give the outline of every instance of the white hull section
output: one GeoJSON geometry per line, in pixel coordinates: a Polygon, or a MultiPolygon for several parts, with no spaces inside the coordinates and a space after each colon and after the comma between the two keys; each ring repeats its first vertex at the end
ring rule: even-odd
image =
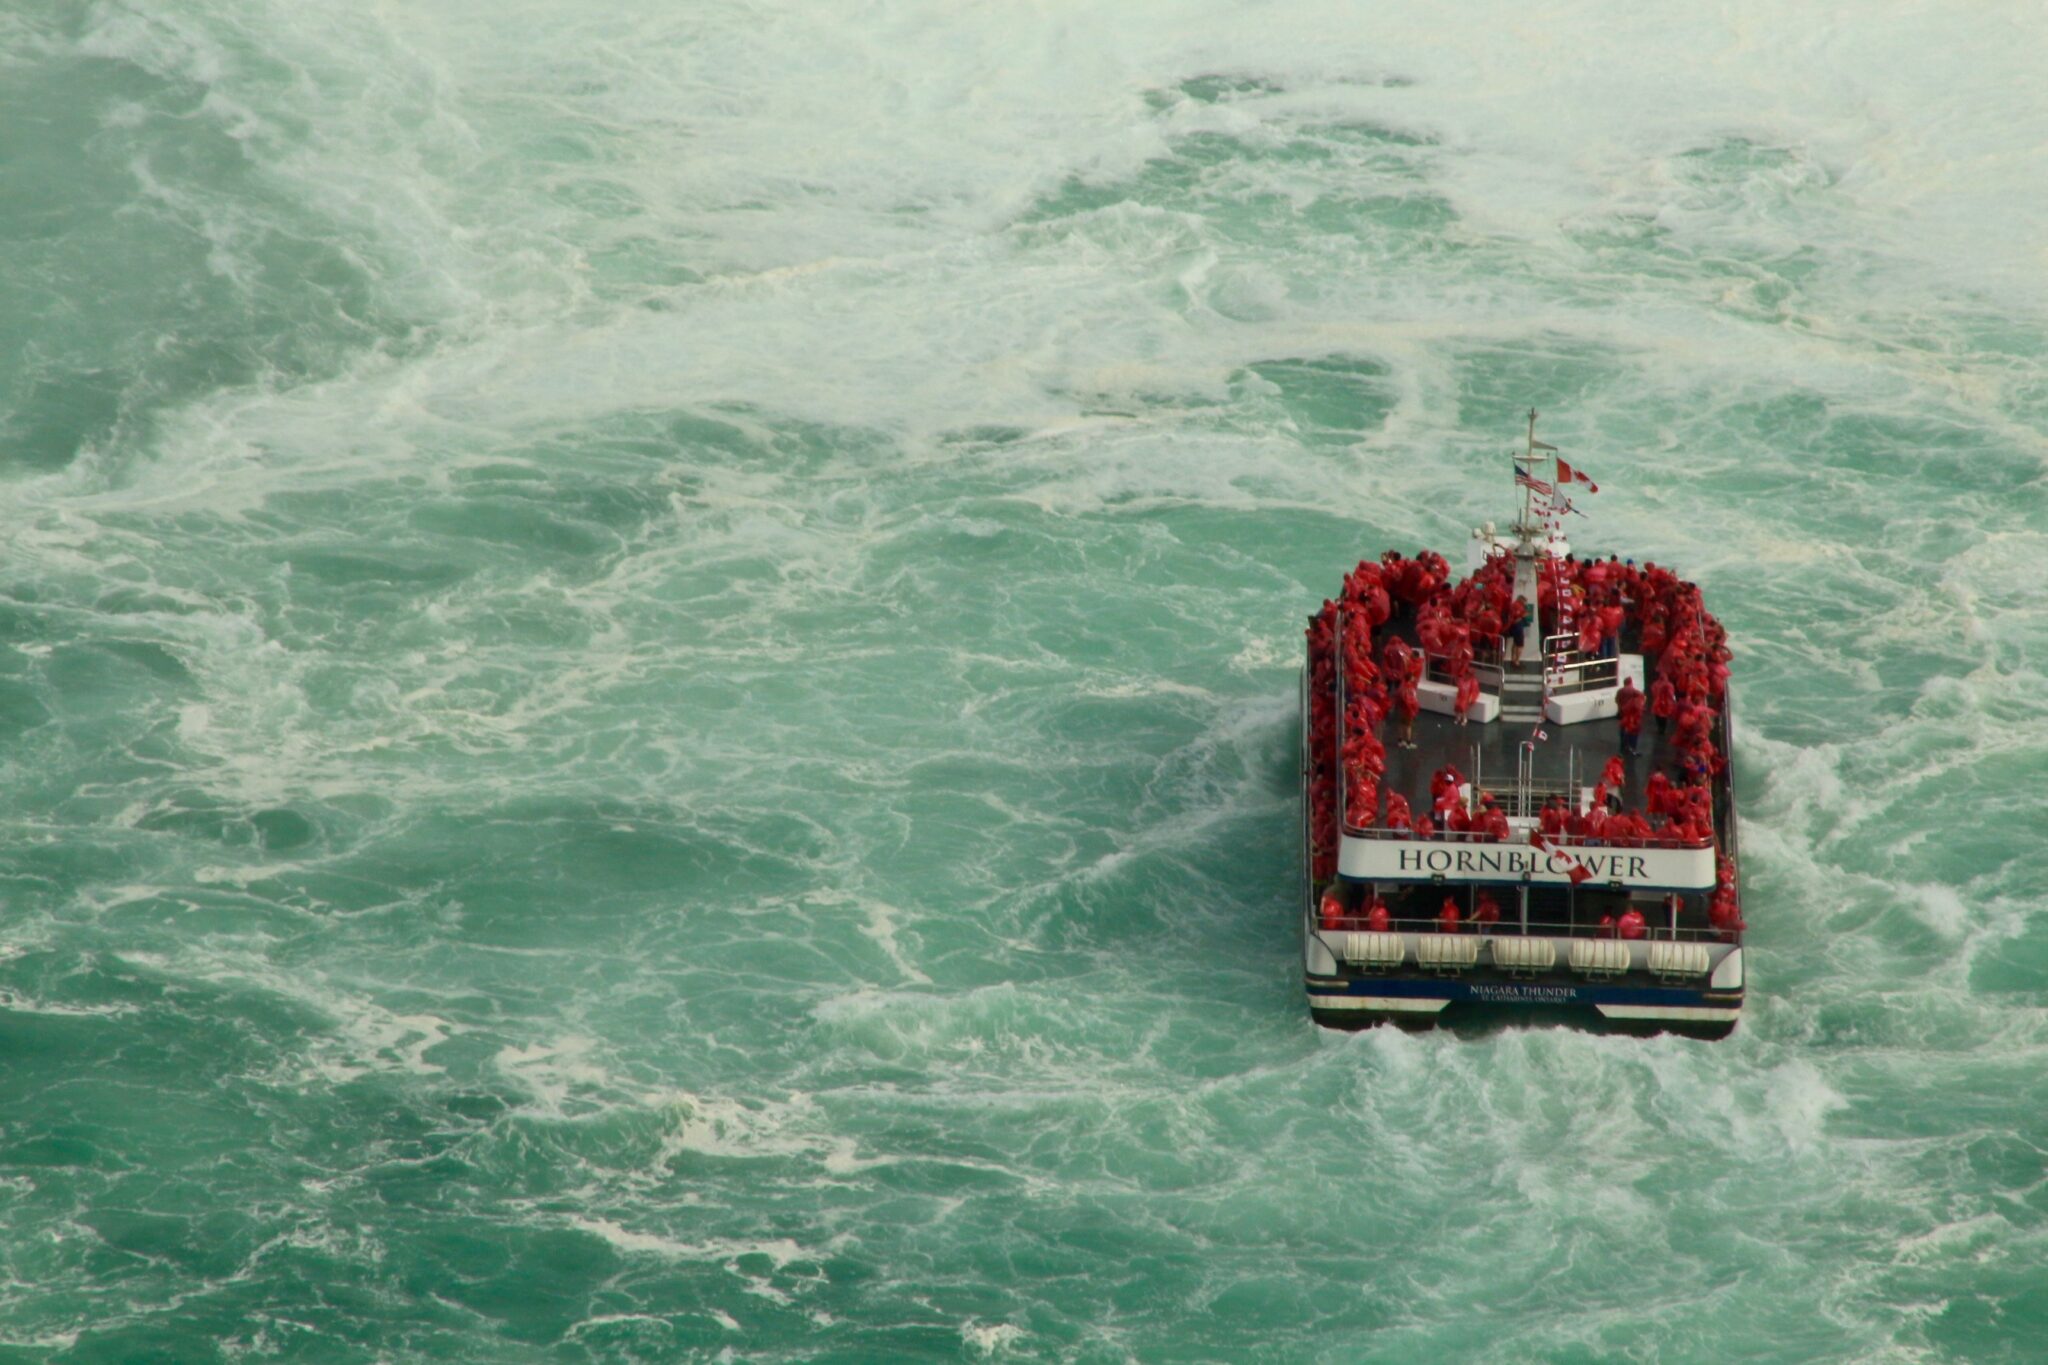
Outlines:
{"type": "Polygon", "coordinates": [[[1400,1013],[1419,1015],[1435,1015],[1445,1009],[1451,1002],[1447,999],[1428,999],[1359,995],[1319,995],[1311,993],[1309,999],[1312,1008],[1317,1010],[1400,1013]]]}
{"type": "Polygon", "coordinates": [[[1594,1007],[1606,1018],[1618,1020],[1680,1022],[1705,1022],[1732,1023],[1740,1018],[1740,1008],[1613,1005],[1601,1004],[1594,1007]]]}

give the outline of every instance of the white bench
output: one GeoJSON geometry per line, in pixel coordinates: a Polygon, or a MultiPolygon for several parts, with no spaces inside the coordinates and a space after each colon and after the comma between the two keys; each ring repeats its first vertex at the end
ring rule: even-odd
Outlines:
{"type": "Polygon", "coordinates": [[[1534,975],[1551,969],[1557,959],[1555,946],[1551,939],[1501,936],[1490,939],[1492,958],[1495,965],[1513,975],[1534,975]]]}
{"type": "Polygon", "coordinates": [[[1462,971],[1476,965],[1481,941],[1480,937],[1442,934],[1418,934],[1415,941],[1416,964],[1428,970],[1443,972],[1462,971]]]}
{"type": "Polygon", "coordinates": [[[1594,978],[1617,976],[1627,971],[1631,964],[1631,954],[1628,944],[1614,939],[1573,939],[1569,951],[1569,960],[1572,970],[1594,978]]]}
{"type": "MultiPolygon", "coordinates": [[[[1417,683],[1417,693],[1421,709],[1448,716],[1456,716],[1456,686],[1450,683],[1425,680],[1417,683]]],[[[1482,690],[1468,710],[1469,722],[1479,724],[1491,723],[1498,718],[1500,707],[1499,697],[1482,690]]]]}
{"type": "Polygon", "coordinates": [[[1664,978],[1703,976],[1709,971],[1710,955],[1705,944],[1654,941],[1649,944],[1648,969],[1652,974],[1664,978]]]}
{"type": "Polygon", "coordinates": [[[1363,931],[1345,931],[1330,936],[1337,940],[1335,946],[1343,960],[1350,964],[1374,967],[1400,966],[1406,960],[1406,944],[1404,936],[1398,933],[1363,931]]]}

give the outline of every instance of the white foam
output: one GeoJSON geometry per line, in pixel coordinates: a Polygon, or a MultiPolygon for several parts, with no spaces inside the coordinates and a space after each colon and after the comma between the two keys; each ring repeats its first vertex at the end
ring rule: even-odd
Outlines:
{"type": "Polygon", "coordinates": [[[123,1003],[93,1005],[44,1001],[9,988],[0,987],[0,1010],[65,1017],[119,1017],[135,1013],[136,1006],[123,1003]]]}
{"type": "Polygon", "coordinates": [[[2015,1230],[2010,1220],[1998,1214],[1989,1212],[1937,1225],[1923,1233],[1901,1240],[1895,1254],[1898,1261],[1911,1264],[1938,1261],[1981,1252],[1989,1253],[1973,1256],[1979,1261],[1999,1259],[1997,1248],[1985,1246],[2008,1239],[2015,1230]]]}
{"type": "MultiPolygon", "coordinates": [[[[2029,178],[2048,112],[2015,41],[1990,25],[1938,25],[1901,0],[1847,31],[1822,18],[1751,3],[1725,16],[1644,16],[1617,0],[1548,16],[1540,55],[1481,5],[1446,45],[1436,10],[1383,7],[1363,17],[1334,0],[1251,16],[1221,5],[1073,10],[1054,28],[993,12],[896,4],[883,27],[804,9],[771,24],[678,24],[663,10],[628,5],[577,20],[567,49],[549,40],[562,17],[530,11],[516,44],[461,10],[340,19],[281,6],[243,16],[267,51],[301,57],[310,142],[265,170],[377,241],[396,263],[385,288],[449,281],[435,301],[463,318],[434,354],[282,393],[230,397],[171,437],[180,496],[243,506],[272,485],[298,487],[408,465],[433,432],[516,430],[668,405],[680,394],[925,435],[968,414],[1049,429],[1075,416],[1069,393],[1210,392],[1243,361],[1336,346],[1399,361],[1403,429],[1440,428],[1449,396],[1426,352],[1457,337],[1522,336],[1530,309],[1382,276],[1329,279],[1322,299],[1290,288],[1269,265],[1222,271],[1200,225],[1147,207],[1110,209],[1120,241],[1001,239],[1002,224],[1069,176],[1114,183],[1198,132],[1278,146],[1304,124],[1366,120],[1431,136],[1415,162],[1461,216],[1461,237],[1514,240],[1568,278],[1571,227],[1652,217],[1688,249],[1779,252],[1824,230],[1858,233],[1894,256],[1890,283],[2040,295],[2035,247],[1999,207],[2029,178]],[[601,180],[628,195],[643,217],[630,227],[556,202],[557,165],[497,160],[489,184],[459,174],[480,146],[519,141],[542,111],[569,135],[605,140],[601,180]],[[665,313],[591,297],[586,267],[623,232],[676,235],[714,258],[708,282],[668,293],[665,313]],[[1724,199],[1687,181],[1679,160],[1736,137],[1786,154],[1724,199]],[[380,92],[422,118],[413,141],[395,141],[355,87],[329,70],[339,38],[361,53],[380,92]],[[1155,112],[1143,96],[1217,69],[1268,76],[1279,89],[1213,105],[1179,97],[1155,112]],[[1143,300],[1156,281],[1217,302],[1229,315],[1159,324],[1143,300]],[[1003,253],[1023,252],[1037,285],[1014,290],[1003,253]],[[538,103],[489,103],[471,91],[529,89],[538,103]],[[1137,281],[1101,267],[1102,250],[1140,264],[1137,281]],[[925,118],[876,102],[912,89],[925,118]],[[592,42],[635,57],[592,64],[592,42]],[[1806,57],[1818,43],[1830,53],[1823,81],[1806,57]],[[877,329],[876,318],[917,319],[915,328],[877,329]]],[[[1731,348],[1717,325],[1625,300],[1553,324],[1644,349],[1691,330],[1672,366],[1695,375],[1703,360],[1758,374],[1830,363],[1825,329],[1757,329],[1731,348]]],[[[204,28],[104,13],[87,45],[218,87],[240,74],[204,28]]],[[[1291,169],[1244,168],[1310,199],[1332,189],[1291,169]]],[[[1829,301],[1868,303],[1861,277],[1829,301]]],[[[2044,21],[2012,10],[2011,21],[2040,38],[2044,21]]]]}
{"type": "Polygon", "coordinates": [[[568,1036],[549,1043],[504,1047],[492,1058],[495,1067],[529,1091],[543,1112],[558,1115],[565,1113],[573,1098],[589,1099],[593,1094],[608,1094],[617,1088],[609,1069],[591,1058],[598,1041],[586,1036],[568,1036]]]}
{"type": "Polygon", "coordinates": [[[317,970],[291,967],[269,961],[257,947],[216,942],[190,944],[175,951],[123,950],[111,956],[153,975],[259,991],[318,1011],[330,1021],[331,1033],[312,1038],[303,1057],[279,1057],[279,1067],[299,1067],[329,1083],[340,1084],[374,1072],[437,1076],[445,1069],[424,1054],[468,1028],[427,1012],[397,1012],[380,1003],[367,989],[341,983],[317,970]]]}
{"type": "Polygon", "coordinates": [[[962,1341],[976,1356],[987,1357],[1006,1351],[1026,1339],[1025,1330],[1009,1323],[985,1324],[970,1320],[961,1326],[962,1341]]]}
{"type": "MultiPolygon", "coordinates": [[[[828,1239],[821,1251],[809,1249],[793,1239],[744,1239],[710,1238],[692,1241],[630,1230],[608,1219],[573,1215],[567,1219],[568,1225],[599,1237],[623,1253],[657,1257],[664,1260],[713,1262],[744,1281],[745,1292],[786,1306],[795,1302],[791,1294],[770,1279],[781,1274],[793,1263],[813,1261],[830,1254],[840,1239],[828,1239]],[[758,1258],[769,1262],[766,1274],[750,1269],[744,1262],[758,1258]]],[[[732,1320],[720,1313],[722,1324],[732,1320]]]]}

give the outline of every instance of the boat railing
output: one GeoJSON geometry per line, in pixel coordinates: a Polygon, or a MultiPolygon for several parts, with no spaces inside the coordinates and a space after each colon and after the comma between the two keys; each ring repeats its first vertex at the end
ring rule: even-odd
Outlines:
{"type": "MultiPolygon", "coordinates": [[[[1526,928],[1512,918],[1513,905],[1501,905],[1502,919],[1489,923],[1463,918],[1454,933],[1479,937],[1580,938],[1618,938],[1613,925],[1531,920],[1526,928]]],[[[1661,921],[1651,922],[1647,918],[1643,941],[1726,942],[1725,932],[1711,927],[1673,926],[1661,921]]],[[[1389,918],[1385,932],[1437,935],[1446,931],[1440,918],[1389,918]]],[[[1371,932],[1365,915],[1347,915],[1339,918],[1326,932],[1371,932]]]]}
{"type": "MultiPolygon", "coordinates": [[[[1478,681],[1482,691],[1497,695],[1504,689],[1505,670],[1497,663],[1484,662],[1476,658],[1469,666],[1472,674],[1478,681]]],[[[1455,686],[1457,680],[1449,671],[1447,654],[1426,654],[1426,679],[1432,682],[1455,686]]]]}
{"type": "Polygon", "coordinates": [[[1537,778],[1525,772],[1518,775],[1518,784],[1514,790],[1498,794],[1507,803],[1509,814],[1517,817],[1534,819],[1539,817],[1544,803],[1553,796],[1570,799],[1575,793],[1575,784],[1566,779],[1553,779],[1537,778]]]}
{"type": "Polygon", "coordinates": [[[1721,696],[1716,739],[1726,768],[1716,780],[1724,796],[1721,809],[1716,812],[1716,822],[1723,850],[1730,863],[1740,868],[1739,835],[1733,805],[1735,783],[1733,707],[1732,695],[1725,690],[1721,696]]]}
{"type": "MultiPolygon", "coordinates": [[[[1546,837],[1546,843],[1555,848],[1611,848],[1698,849],[1714,847],[1715,839],[1711,836],[1690,840],[1653,832],[1649,837],[1592,837],[1561,835],[1546,837]]],[[[1422,841],[1434,843],[1479,844],[1498,846],[1525,846],[1530,842],[1525,838],[1503,841],[1491,838],[1481,831],[1460,831],[1438,829],[1422,841]]],[[[1343,829],[1344,837],[1377,840],[1417,840],[1411,830],[1382,827],[1356,827],[1346,823],[1343,829]]]]}
{"type": "Polygon", "coordinates": [[[1546,665],[1546,689],[1549,695],[1567,695],[1590,690],[1603,690],[1618,687],[1620,679],[1620,662],[1618,658],[1585,657],[1575,661],[1559,664],[1554,663],[1546,665]]]}
{"type": "Polygon", "coordinates": [[[1349,818],[1350,801],[1347,765],[1341,760],[1350,739],[1349,699],[1345,665],[1344,630],[1346,615],[1342,610],[1336,612],[1332,637],[1332,653],[1336,662],[1334,683],[1335,693],[1335,729],[1337,761],[1335,765],[1335,797],[1340,834],[1348,834],[1352,828],[1349,818]]]}
{"type": "Polygon", "coordinates": [[[1310,689],[1314,657],[1312,648],[1301,671],[1298,695],[1298,717],[1300,737],[1300,779],[1304,788],[1300,819],[1301,857],[1300,893],[1306,903],[1315,893],[1314,865],[1314,830],[1307,785],[1312,779],[1315,754],[1310,727],[1310,689]]]}

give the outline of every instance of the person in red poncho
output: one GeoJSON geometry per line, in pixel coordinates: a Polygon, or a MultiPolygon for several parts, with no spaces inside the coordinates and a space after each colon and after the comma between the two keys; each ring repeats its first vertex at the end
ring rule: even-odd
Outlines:
{"type": "Polygon", "coordinates": [[[1333,886],[1324,892],[1319,905],[1320,927],[1325,930],[1337,930],[1346,914],[1343,898],[1337,888],[1333,886]]]}
{"type": "Polygon", "coordinates": [[[1440,909],[1437,919],[1440,932],[1446,934],[1456,934],[1460,932],[1462,913],[1454,897],[1446,896],[1440,909]]]}
{"type": "Polygon", "coordinates": [[[1416,634],[1425,654],[1441,654],[1446,650],[1450,626],[1447,616],[1441,608],[1432,604],[1424,609],[1417,622],[1416,634]]]}
{"type": "Polygon", "coordinates": [[[1356,767],[1377,777],[1383,775],[1385,770],[1384,746],[1370,729],[1361,726],[1352,733],[1344,748],[1344,758],[1347,765],[1356,767]]]}
{"type": "Polygon", "coordinates": [[[1655,718],[1657,731],[1660,736],[1666,733],[1670,722],[1677,711],[1677,689],[1667,676],[1661,674],[1652,684],[1650,695],[1650,709],[1655,718]]]}
{"type": "Polygon", "coordinates": [[[1600,654],[1606,658],[1618,657],[1620,633],[1624,618],[1623,607],[1614,603],[1610,603],[1598,609],[1601,637],[1600,654]]]}
{"type": "Polygon", "coordinates": [[[1498,612],[1489,604],[1481,607],[1473,618],[1473,632],[1476,638],[1488,647],[1497,650],[1500,644],[1501,626],[1501,619],[1498,612]]]}
{"type": "Polygon", "coordinates": [[[1442,807],[1446,827],[1453,833],[1461,834],[1471,832],[1474,827],[1471,816],[1464,802],[1458,799],[1455,794],[1448,794],[1442,807]]]}
{"type": "Polygon", "coordinates": [[[1665,647],[1667,640],[1667,629],[1665,617],[1661,610],[1655,610],[1645,620],[1640,633],[1640,647],[1647,663],[1654,664],[1665,647]]]}
{"type": "Polygon", "coordinates": [[[1367,587],[1361,598],[1368,620],[1375,630],[1382,628],[1392,616],[1392,604],[1388,593],[1382,582],[1376,577],[1367,587]]]}
{"type": "Polygon", "coordinates": [[[1626,678],[1618,692],[1616,699],[1622,751],[1631,757],[1638,753],[1638,745],[1645,707],[1645,697],[1632,678],[1626,678]]]}
{"type": "Polygon", "coordinates": [[[1480,692],[1479,684],[1476,676],[1468,672],[1458,680],[1454,704],[1456,723],[1461,726],[1469,723],[1469,711],[1478,699],[1480,692]]]}
{"type": "Polygon", "coordinates": [[[1672,784],[1663,771],[1659,770],[1652,773],[1647,783],[1646,798],[1650,815],[1657,817],[1668,817],[1673,813],[1671,803],[1672,784]]]}
{"type": "Polygon", "coordinates": [[[1473,915],[1473,923],[1483,926],[1489,926],[1498,923],[1500,919],[1500,907],[1491,893],[1482,890],[1478,895],[1473,915]]]}
{"type": "Polygon", "coordinates": [[[1399,746],[1405,749],[1414,749],[1413,730],[1415,720],[1420,709],[1418,689],[1412,680],[1404,680],[1395,698],[1394,710],[1401,727],[1399,746]]]}
{"type": "Polygon", "coordinates": [[[1346,773],[1346,823],[1350,828],[1365,829],[1374,826],[1377,816],[1378,782],[1370,775],[1361,771],[1346,773]]]}
{"type": "Polygon", "coordinates": [[[1618,919],[1615,926],[1618,937],[1625,940],[1640,940],[1646,936],[1647,924],[1643,914],[1631,905],[1618,919]]]}
{"type": "Polygon", "coordinates": [[[1382,669],[1386,677],[1391,680],[1398,680],[1405,677],[1408,657],[1411,652],[1410,646],[1398,636],[1390,636],[1382,650],[1381,661],[1382,669]]]}
{"type": "Polygon", "coordinates": [[[1748,927],[1740,914],[1733,885],[1724,885],[1717,888],[1710,900],[1708,912],[1709,921],[1713,928],[1719,931],[1724,942],[1736,942],[1738,935],[1748,927]]]}
{"type": "Polygon", "coordinates": [[[1390,914],[1386,901],[1375,893],[1366,909],[1365,926],[1368,931],[1386,933],[1390,926],[1390,914]]]}
{"type": "Polygon", "coordinates": [[[1470,673],[1475,654],[1469,631],[1463,627],[1455,627],[1448,646],[1445,669],[1452,678],[1463,678],[1470,673]]]}
{"type": "Polygon", "coordinates": [[[1411,832],[1412,820],[1410,803],[1404,795],[1398,792],[1389,792],[1386,801],[1386,812],[1384,823],[1387,829],[1405,834],[1411,832]]]}
{"type": "Polygon", "coordinates": [[[1409,603],[1418,605],[1430,599],[1444,583],[1443,577],[1432,571],[1429,561],[1431,557],[1426,553],[1422,558],[1409,561],[1404,565],[1400,590],[1402,595],[1409,603]]]}
{"type": "Polygon", "coordinates": [[[1482,814],[1475,827],[1491,839],[1505,842],[1510,836],[1508,819],[1490,794],[1482,797],[1482,814]]]}

